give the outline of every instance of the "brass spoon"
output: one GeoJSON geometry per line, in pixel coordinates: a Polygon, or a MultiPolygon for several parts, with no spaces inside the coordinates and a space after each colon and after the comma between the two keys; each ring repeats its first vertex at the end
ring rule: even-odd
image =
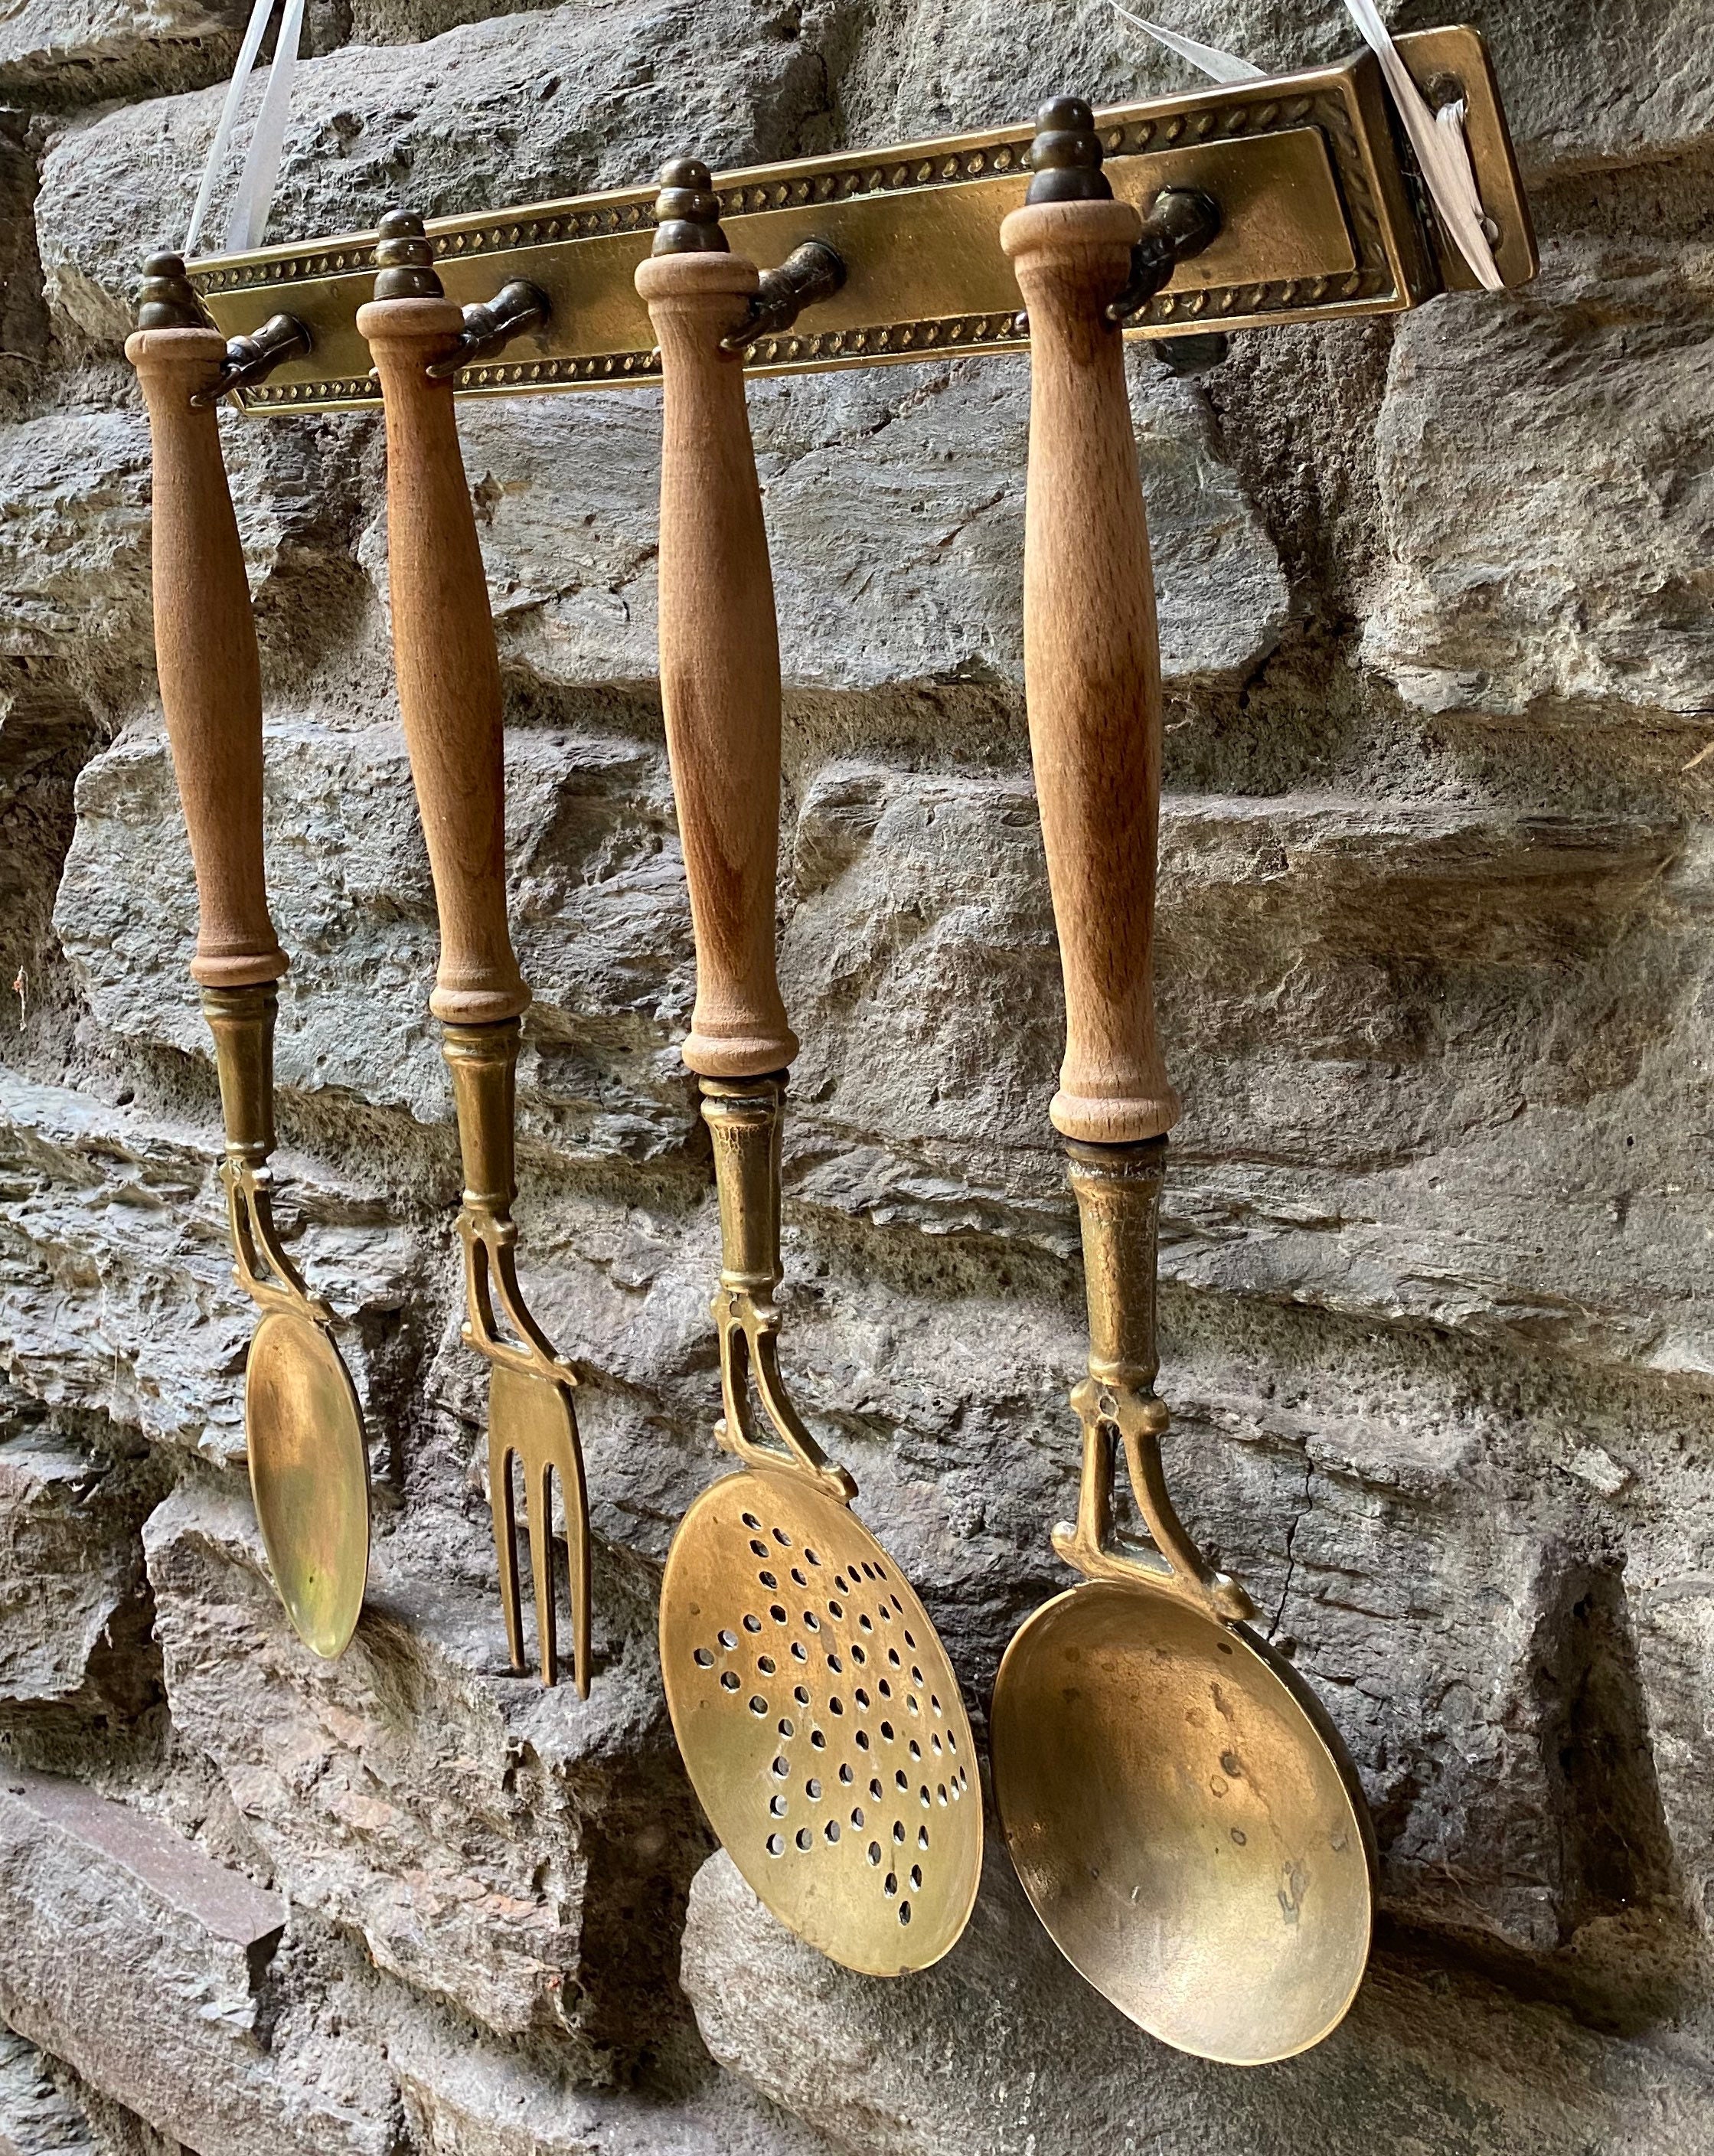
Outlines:
{"type": "MultiPolygon", "coordinates": [[[[429,1009],[443,1024],[443,1050],[453,1081],[465,1185],[459,1219],[467,1313],[463,1337],[490,1363],[489,1450],[490,1505],[511,1661],[525,1671],[512,1476],[516,1460],[525,1482],[541,1681],[552,1686],[558,1676],[552,1492],[557,1480],[564,1506],[575,1683],[584,1697],[590,1686],[590,1540],[584,1470],[572,1400],[575,1377],[526,1307],[516,1274],[514,1152],[515,1078],[522,1013],[531,999],[513,952],[506,917],[502,697],[497,652],[472,503],[459,444],[449,362],[485,340],[444,293],[420,218],[396,209],[382,220],[374,299],[358,311],[357,326],[375,355],[383,397],[387,465],[388,569],[399,704],[434,882],[442,947],[429,1009]]],[[[546,307],[539,296],[511,321],[539,321],[546,307]]]]}
{"type": "Polygon", "coordinates": [[[700,1076],[714,1147],[723,1244],[716,1300],[724,1410],[716,1436],[743,1464],[697,1498],[675,1536],[663,1580],[659,1640],[665,1688],[680,1751],[716,1833],[761,1900],[811,1944],[849,1968],[880,1976],[928,1966],[951,1948],[968,1920],[979,1878],[983,1822],[972,1736],[955,1676],[925,1609],[890,1558],[849,1510],[855,1483],[823,1455],[786,1395],[777,1362],[781,1129],[785,1070],[798,1050],[777,987],[773,928],[782,742],[779,662],[771,574],[746,407],[742,353],[760,281],[753,264],[728,254],[706,168],[687,159],[663,171],[654,254],[636,272],[659,342],[665,395],[659,588],[662,693],[697,947],[697,997],[684,1060],[700,1076]],[[767,1429],[762,1435],[750,1402],[752,1381],[767,1429]]]}
{"type": "Polygon", "coordinates": [[[1167,1131],[1179,1110],[1155,1039],[1151,951],[1160,771],[1160,684],[1150,564],[1119,330],[1106,319],[1142,230],[1136,211],[1111,199],[1087,105],[1063,99],[1042,108],[1029,201],[1001,228],[1031,321],[1033,392],[1025,552],[1025,667],[1032,746],[1065,984],[1068,1045],[1051,1119],[1066,1138],[1082,1226],[1090,1337],[1089,1375],[1071,1396],[1084,1435],[1078,1523],[1055,1529],[1054,1546],[1084,1579],[1034,1613],[1012,1640],[995,1683],[991,1735],[996,1794],[1015,1867],[1049,1933],[1085,1976],[1142,2027],[1181,2050],[1234,2065],[1274,2061],[1315,2045],[1343,2018],[1362,1980],[1370,1943],[1374,1863],[1372,1830],[1359,1781],[1332,1725],[1306,1684],[1248,1622],[1254,1607],[1239,1583],[1210,1568],[1173,1512],[1160,1460],[1167,1412],[1153,1392],[1157,1222],[1167,1131]],[[1121,1445],[1149,1543],[1116,1532],[1111,1515],[1115,1445],[1121,1445]]]}
{"type": "Polygon", "coordinates": [[[249,1348],[244,1392],[247,1449],[254,1505],[277,1590],[298,1636],[319,1656],[336,1657],[350,1642],[367,1584],[370,1522],[368,1462],[357,1394],[331,1337],[332,1312],[309,1294],[273,1227],[269,1158],[273,1149],[272,1049],[278,980],[288,968],[267,911],[262,834],[263,732],[259,656],[244,567],[212,400],[227,377],[225,339],[205,325],[179,257],[159,254],[148,262],[137,330],[126,345],[148,403],[154,465],[152,551],[157,659],[162,698],[195,866],[201,918],[192,971],[214,1040],[227,1139],[222,1169],[239,1279],[264,1314],[249,1348]]]}

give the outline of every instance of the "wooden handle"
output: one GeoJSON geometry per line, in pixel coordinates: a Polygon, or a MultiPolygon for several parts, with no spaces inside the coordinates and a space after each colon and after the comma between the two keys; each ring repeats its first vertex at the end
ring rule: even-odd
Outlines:
{"type": "Polygon", "coordinates": [[[428,850],[440,927],[441,954],[429,1009],[443,1022],[481,1025],[517,1016],[531,1002],[511,943],[506,917],[502,704],[497,654],[474,512],[459,445],[451,382],[429,381],[425,368],[450,349],[463,328],[460,308],[442,297],[375,300],[359,310],[357,326],[373,352],[382,387],[387,446],[389,576],[398,690],[417,798],[428,850]]]}
{"type": "Polygon", "coordinates": [[[210,329],[175,328],[139,331],[127,341],[126,353],[138,372],[148,408],[153,457],[153,608],[160,691],[191,845],[199,900],[199,933],[190,972],[205,987],[230,988],[277,980],[288,969],[269,914],[265,892],[262,811],[263,741],[259,662],[247,578],[213,408],[193,409],[189,398],[215,382],[224,352],[223,338],[210,329]]]}
{"type": "Polygon", "coordinates": [[[1032,391],[1025,539],[1024,645],[1028,719],[1068,1009],[1066,1049],[1050,1118],[1065,1137],[1099,1143],[1130,1143],[1166,1132],[1180,1111],[1156,1040],[1152,957],[1161,757],[1160,673],[1148,540],[1118,330],[1103,321],[1102,308],[1125,286],[1140,220],[1128,204],[1100,200],[1045,202],[1012,212],[1000,234],[1028,306],[1031,335],[1032,391]]]}
{"type": "Polygon", "coordinates": [[[635,285],[648,305],[661,352],[665,400],[659,580],[660,669],[667,740],[689,886],[697,956],[697,994],[683,1060],[694,1072],[716,1079],[759,1075],[787,1068],[798,1050],[777,988],[774,938],[781,759],[781,695],[773,590],[746,403],[742,358],[721,353],[720,341],[742,323],[759,279],[753,264],[723,252],[652,256],[638,267],[635,285]]]}

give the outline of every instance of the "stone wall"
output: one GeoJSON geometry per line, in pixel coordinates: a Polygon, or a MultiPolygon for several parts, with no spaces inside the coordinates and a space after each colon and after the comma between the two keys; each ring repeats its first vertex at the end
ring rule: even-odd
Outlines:
{"type": "MultiPolygon", "coordinates": [[[[1024,1910],[1003,1856],[969,1933],[940,1968],[893,1985],[824,1965],[784,1936],[710,1846],[665,1716],[652,1608],[673,1526],[712,1469],[716,1239],[706,1143],[676,1055],[692,986],[687,913],[660,737],[653,578],[658,399],[653,392],[473,406],[464,414],[509,701],[511,896],[536,998],[521,1079],[529,1288],[581,1378],[598,1541],[595,1689],[546,1693],[509,1674],[488,1542],[479,1370],[457,1342],[449,1099],[423,1004],[435,950],[426,866],[388,680],[381,442],[367,418],[223,422],[265,654],[269,870],[287,948],[279,1058],[286,1227],[316,1285],[348,1314],[377,1498],[373,1585],[348,1656],[316,1665],[290,1638],[263,1572],[241,1465],[247,1315],[229,1273],[212,1065],[185,964],[195,918],[148,636],[148,469],[139,398],[120,353],[137,264],[182,232],[239,20],[232,0],[33,0],[0,19],[0,2148],[108,2156],[1638,2156],[1714,2148],[1714,1270],[1706,1228],[1714,865],[1714,19],[1686,0],[1491,0],[1482,11],[1506,86],[1543,243],[1535,286],[1511,297],[1444,300],[1396,323],[1243,336],[1215,375],[1132,366],[1157,556],[1170,706],[1159,969],[1165,1036],[1187,1112],[1175,1141],[1162,1250],[1172,1468],[1192,1526],[1250,1581],[1275,1643],[1315,1681],[1361,1766],[1383,1851],[1383,1920],[1373,1974],[1348,2023],[1304,2059],[1247,2075],[1159,2049],[1082,1986],[1024,1910]]],[[[1014,1624],[1062,1580],[1045,1530],[1071,1505],[1081,1337],[1073,1222],[1044,1116],[1061,1024],[1020,691],[1024,368],[942,362],[757,387],[753,396],[789,687],[781,887],[783,974],[804,1044],[788,1146],[789,1368],[925,1594],[973,1701],[1014,1624]]],[[[361,227],[397,198],[425,213],[645,178],[665,153],[761,158],[1024,117],[1049,89],[1101,99],[1180,86],[1100,0],[328,0],[314,10],[273,232],[361,227]]],[[[1304,64],[1349,49],[1335,1],[1208,0],[1177,24],[1263,59],[1304,64]]]]}

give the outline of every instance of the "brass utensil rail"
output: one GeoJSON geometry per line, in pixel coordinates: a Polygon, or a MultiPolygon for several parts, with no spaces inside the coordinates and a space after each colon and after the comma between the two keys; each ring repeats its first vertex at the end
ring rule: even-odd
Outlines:
{"type": "MultiPolygon", "coordinates": [[[[1162,187],[1203,189],[1220,205],[1221,233],[1129,322],[1127,335],[1151,338],[1402,311],[1475,282],[1429,204],[1389,107],[1378,63],[1368,52],[1337,65],[1106,110],[1096,116],[1115,194],[1142,206],[1162,187]]],[[[1019,293],[998,239],[1001,221],[1024,200],[1031,124],[899,146],[736,170],[715,176],[721,217],[735,250],[767,265],[812,239],[834,248],[849,272],[842,290],[816,305],[803,327],[760,338],[748,348],[749,372],[787,373],[1028,348],[1019,293]]],[[[485,303],[505,281],[527,279],[550,302],[547,322],[455,377],[458,394],[486,396],[619,387],[659,379],[659,359],[634,274],[652,244],[654,184],[430,223],[426,228],[447,296],[461,303],[485,303]]],[[[213,323],[228,337],[252,335],[283,309],[308,330],[310,345],[232,395],[242,409],[262,413],[377,408],[380,393],[355,317],[374,289],[372,231],[193,262],[190,278],[213,323]]],[[[1474,28],[1455,26],[1402,35],[1398,48],[1432,103],[1464,97],[1467,139],[1500,271],[1507,285],[1526,283],[1537,267],[1533,234],[1486,44],[1474,28]]]]}

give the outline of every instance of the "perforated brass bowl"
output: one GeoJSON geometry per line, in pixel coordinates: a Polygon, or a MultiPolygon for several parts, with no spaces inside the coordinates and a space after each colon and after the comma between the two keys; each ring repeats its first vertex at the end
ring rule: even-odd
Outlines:
{"type": "Polygon", "coordinates": [[[316,1654],[331,1659],[342,1653],[355,1630],[365,1594],[369,1548],[369,1481],[361,1413],[352,1381],[336,1349],[320,1327],[293,1312],[275,1310],[263,1317],[251,1343],[246,1375],[246,1424],[252,1495],[276,1588],[296,1634],[316,1654]]]}
{"type": "Polygon", "coordinates": [[[661,1660],[675,1733],[695,1788],[720,1839],[760,1898],[787,1924],[829,1957],[863,1974],[886,1977],[934,1964],[957,1942],[973,1906],[982,1862],[982,1802],[971,1732],[953,1671],[923,1607],[895,1566],[846,1505],[824,1493],[801,1471],[750,1469],[716,1481],[687,1512],[668,1560],[661,1604],[661,1660]]]}
{"type": "Polygon", "coordinates": [[[1347,2013],[1364,1974],[1373,1923],[1373,1836],[1356,1774],[1331,1722],[1303,1681],[1248,1627],[1207,1616],[1171,1594],[1128,1583],[1095,1579],[1046,1603],[1014,1637],[996,1681],[991,1732],[996,1792],[1014,1863],[1039,1917],[1067,1958],[1133,2021],[1177,2049],[1231,2065],[1261,2064],[1290,2056],[1321,2041],[1347,2013]]]}

